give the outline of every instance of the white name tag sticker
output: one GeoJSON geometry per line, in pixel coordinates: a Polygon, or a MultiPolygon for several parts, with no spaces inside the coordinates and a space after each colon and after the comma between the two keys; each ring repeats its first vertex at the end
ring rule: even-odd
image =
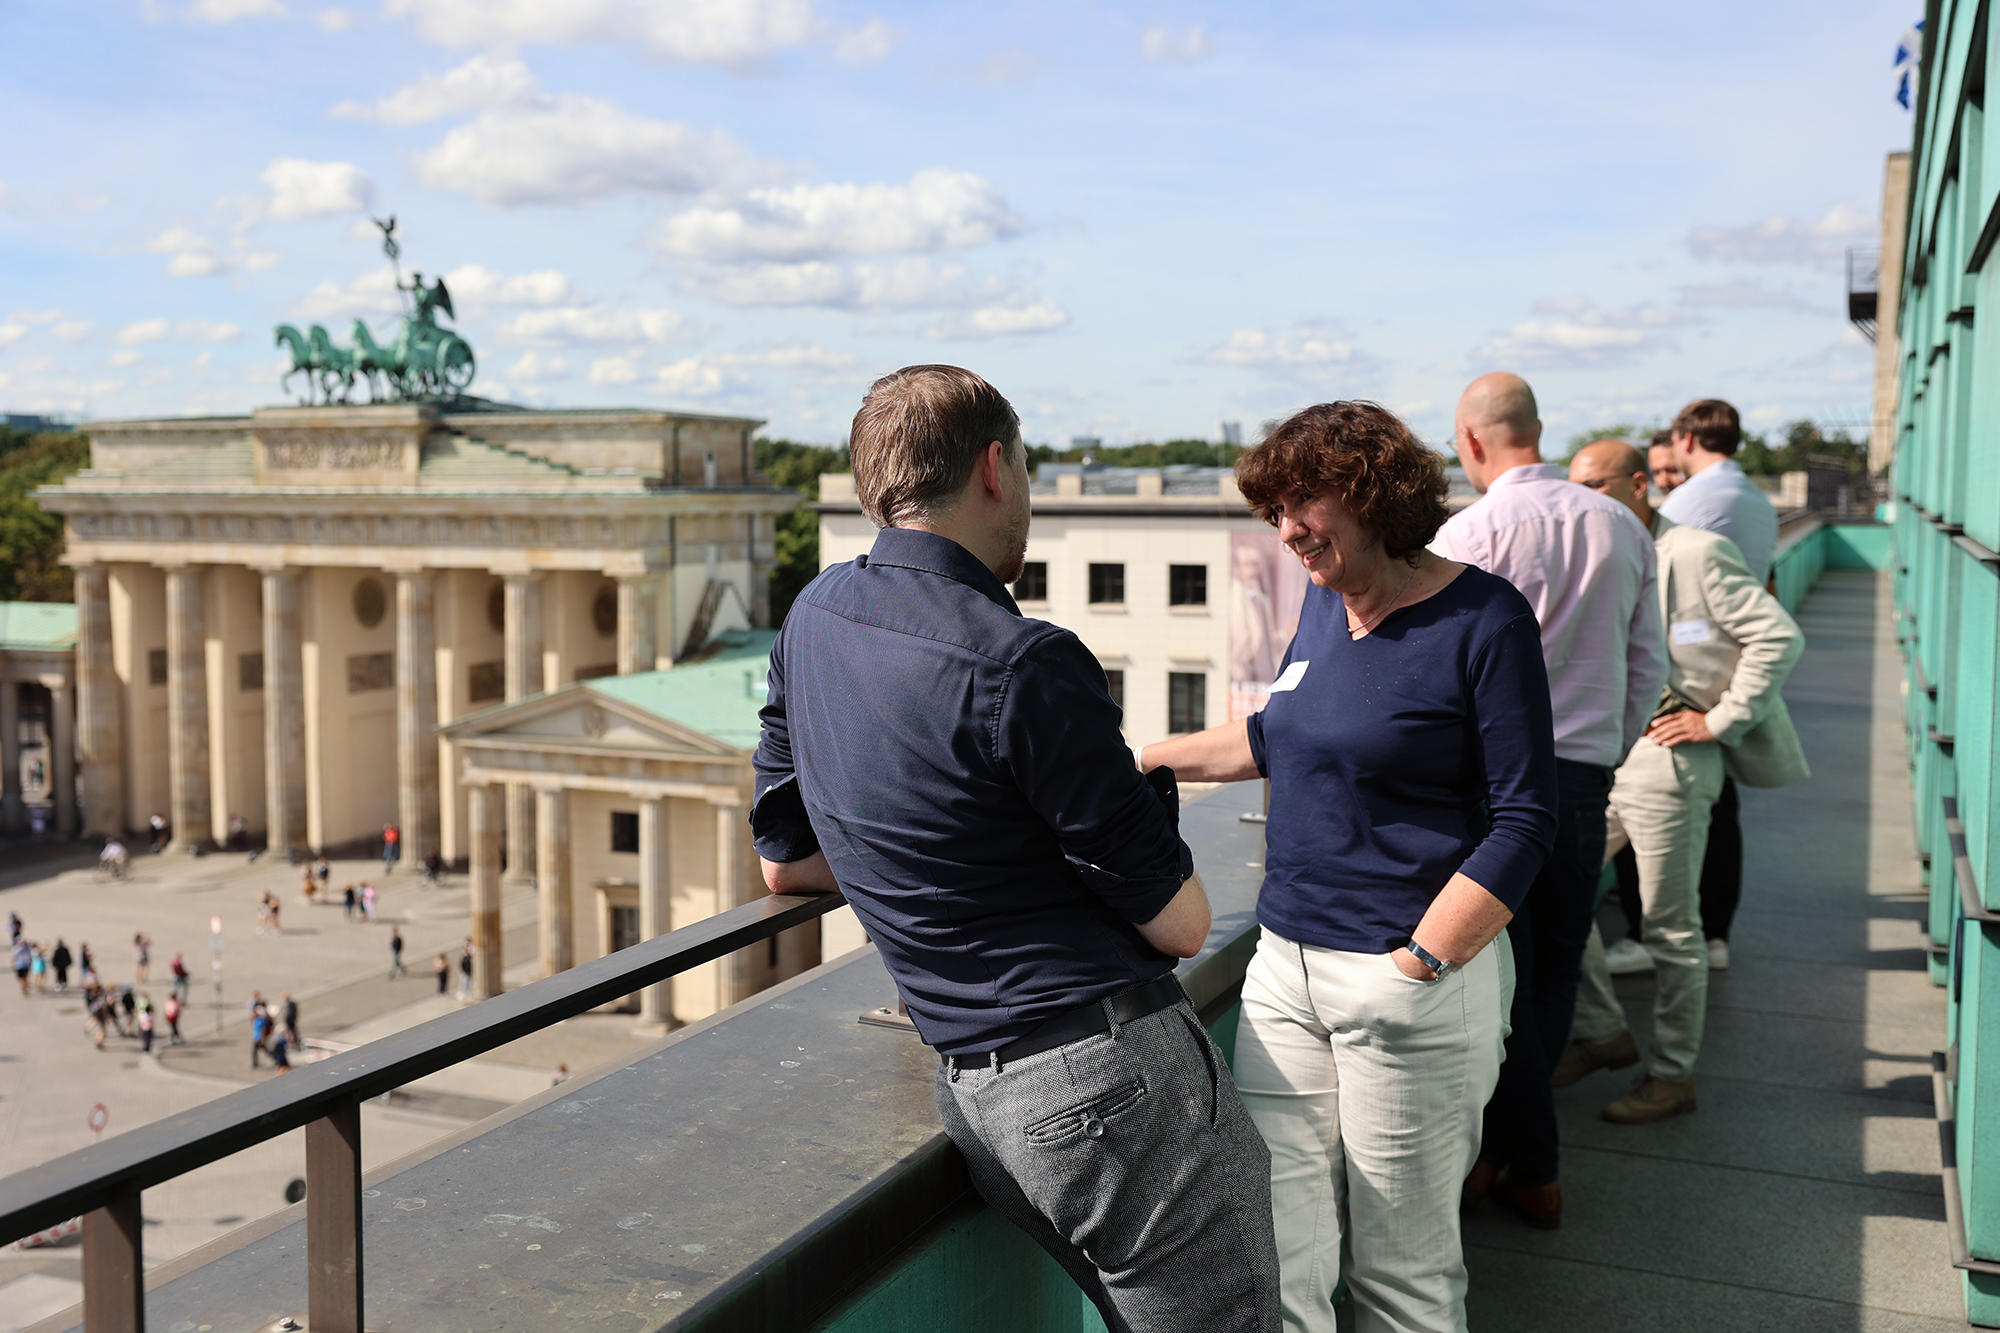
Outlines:
{"type": "Polygon", "coordinates": [[[1269,688],[1271,693],[1285,692],[1295,690],[1304,677],[1310,664],[1309,661],[1292,661],[1269,688]]]}
{"type": "Polygon", "coordinates": [[[1676,646],[1699,644],[1711,641],[1712,633],[1710,622],[1706,620],[1691,620],[1673,623],[1670,628],[1672,644],[1676,646]]]}

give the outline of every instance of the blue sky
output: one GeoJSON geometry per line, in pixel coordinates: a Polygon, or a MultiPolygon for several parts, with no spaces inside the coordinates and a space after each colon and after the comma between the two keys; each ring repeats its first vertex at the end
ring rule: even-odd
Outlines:
{"type": "Polygon", "coordinates": [[[1442,439],[1459,388],[1477,372],[1512,368],[1531,378],[1554,436],[1619,419],[1661,420],[1694,395],[1731,397],[1755,426],[1805,415],[1860,424],[1868,413],[1870,350],[1845,324],[1842,254],[1876,236],[1883,154],[1908,145],[1910,116],[1892,101],[1891,53],[1918,6],[1831,0],[1663,6],[1283,3],[1254,6],[850,3],[846,0],[11,0],[0,9],[7,147],[0,155],[0,409],[114,416],[245,411],[279,401],[275,323],[394,326],[394,298],[369,214],[396,214],[405,267],[446,275],[481,368],[473,391],[536,405],[648,405],[756,415],[793,438],[837,441],[872,376],[909,362],[949,360],[981,371],[1018,405],[1030,440],[1213,438],[1220,420],[1261,421],[1328,397],[1374,397],[1442,439]]]}

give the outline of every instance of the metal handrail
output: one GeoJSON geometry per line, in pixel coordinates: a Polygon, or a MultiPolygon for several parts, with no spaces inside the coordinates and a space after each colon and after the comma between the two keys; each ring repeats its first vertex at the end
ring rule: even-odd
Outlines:
{"type": "Polygon", "coordinates": [[[2000,913],[1986,908],[1982,902],[1962,820],[1959,816],[1956,797],[1941,797],[1940,803],[1945,819],[1945,829],[1953,866],[1954,876],[1959,893],[1961,914],[1967,919],[1987,925],[2000,924],[2000,913]]]}
{"type": "Polygon", "coordinates": [[[310,1322],[316,1333],[361,1333],[360,1166],[359,1109],[361,1102],[811,921],[843,905],[839,895],[772,895],[296,1070],[289,1077],[245,1089],[0,1179],[0,1244],[83,1214],[84,1326],[86,1333],[137,1333],[144,1328],[139,1216],[139,1192],[304,1126],[307,1132],[308,1286],[310,1322]]]}

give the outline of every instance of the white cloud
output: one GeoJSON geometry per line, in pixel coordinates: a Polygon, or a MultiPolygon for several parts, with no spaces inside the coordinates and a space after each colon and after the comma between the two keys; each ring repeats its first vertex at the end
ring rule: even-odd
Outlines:
{"type": "Polygon", "coordinates": [[[1139,44],[1140,55],[1148,61],[1162,63],[1193,63],[1213,55],[1216,49],[1215,43],[1202,24],[1196,23],[1183,32],[1175,32],[1163,27],[1149,27],[1142,33],[1139,44]]]}
{"type": "Polygon", "coordinates": [[[994,53],[967,71],[974,81],[986,86],[1009,84],[1024,84],[1035,78],[1048,66],[1046,57],[1029,55],[1016,48],[1006,48],[994,53]]]}
{"type": "Polygon", "coordinates": [[[490,57],[483,53],[442,74],[427,75],[375,102],[343,101],[330,112],[335,118],[376,120],[388,125],[411,126],[481,109],[523,104],[536,98],[536,83],[532,72],[519,59],[490,57]]]}
{"type": "Polygon", "coordinates": [[[259,177],[272,193],[265,216],[277,222],[365,211],[373,198],[373,184],[367,174],[355,164],[337,161],[314,161],[297,158],[273,159],[259,177]]]}
{"type": "Polygon", "coordinates": [[[1011,298],[1022,304],[1023,294],[991,278],[976,282],[968,281],[963,264],[937,262],[925,257],[910,257],[885,263],[841,264],[817,260],[800,263],[763,264],[743,267],[697,266],[682,276],[682,289],[734,306],[815,306],[849,310],[947,308],[992,303],[1011,298]]]}
{"type": "Polygon", "coordinates": [[[463,314],[483,307],[550,306],[570,300],[572,295],[569,277],[556,269],[539,270],[517,275],[504,275],[479,264],[467,264],[449,271],[443,278],[458,310],[463,314]]]}
{"type": "Polygon", "coordinates": [[[315,21],[322,30],[330,33],[345,31],[353,27],[356,21],[355,14],[344,8],[334,7],[317,12],[314,17],[315,21]]]}
{"type": "Polygon", "coordinates": [[[117,369],[132,366],[143,360],[143,354],[134,349],[128,348],[115,352],[109,359],[109,364],[117,369]]]}
{"type": "Polygon", "coordinates": [[[1722,262],[1763,263],[1791,263],[1810,262],[1842,254],[1848,247],[1875,239],[1879,232],[1878,220],[1844,204],[1837,204],[1811,224],[1779,215],[1753,225],[1736,227],[1698,226],[1691,229],[1687,238],[1688,250],[1698,259],[1722,262]]]}
{"type": "Polygon", "coordinates": [[[1509,370],[1550,367],[1604,366],[1626,361],[1663,347],[1669,339],[1668,330],[1684,318],[1660,307],[1649,305],[1604,309],[1582,298],[1556,298],[1536,301],[1534,317],[1518,322],[1480,345],[1473,353],[1475,360],[1509,370]]]}
{"type": "Polygon", "coordinates": [[[639,371],[631,358],[622,356],[594,360],[588,372],[589,383],[601,385],[620,385],[632,383],[638,378],[639,371]]]}
{"type": "Polygon", "coordinates": [[[663,308],[641,309],[616,308],[602,305],[573,305],[525,311],[517,315],[502,328],[502,335],[512,341],[545,345],[593,345],[666,341],[678,333],[685,323],[680,313],[663,308]]]}
{"type": "Polygon", "coordinates": [[[629,191],[688,195],[741,182],[760,173],[747,149],[723,130],[703,131],[630,113],[603,99],[560,94],[527,105],[487,109],[469,123],[456,128],[416,159],[417,176],[424,185],[462,191],[498,208],[537,203],[576,205],[629,191]]]}
{"type": "Polygon", "coordinates": [[[119,331],[114,340],[119,344],[127,346],[159,341],[169,336],[171,329],[170,322],[163,317],[132,322],[119,331]]]}
{"type": "Polygon", "coordinates": [[[174,330],[178,336],[213,343],[233,341],[242,334],[241,327],[233,323],[202,320],[181,321],[174,330]]]}
{"type": "Polygon", "coordinates": [[[1042,298],[1026,304],[1007,303],[983,306],[958,315],[949,316],[926,329],[926,337],[950,339],[975,339],[1051,332],[1067,325],[1070,319],[1069,314],[1049,298],[1042,298]]]}
{"type": "Polygon", "coordinates": [[[287,12],[279,0],[196,0],[185,13],[190,21],[224,24],[247,18],[284,17],[287,12]]]}
{"type": "Polygon", "coordinates": [[[846,255],[924,252],[981,245],[1025,231],[1027,223],[1012,211],[997,188],[975,173],[925,168],[903,185],[819,184],[750,189],[732,202],[704,203],[663,219],[655,235],[659,247],[676,256],[727,261],[760,260],[796,261],[846,255]]]}
{"type": "Polygon", "coordinates": [[[1224,342],[1209,351],[1206,359],[1213,364],[1252,368],[1280,374],[1308,374],[1354,364],[1360,356],[1354,343],[1339,327],[1322,321],[1308,321],[1283,329],[1241,328],[1234,330],[1224,342]]]}
{"type": "Polygon", "coordinates": [[[148,241],[145,248],[150,252],[169,256],[166,274],[173,279],[214,276],[238,270],[257,272],[270,268],[279,258],[274,252],[249,249],[247,235],[239,232],[234,254],[224,255],[214,241],[184,226],[176,226],[163,231],[148,241]]]}
{"type": "Polygon", "coordinates": [[[1711,309],[1781,309],[1823,315],[1834,308],[1838,292],[1827,299],[1816,303],[1798,292],[1767,287],[1758,282],[1738,282],[1683,285],[1678,288],[1678,302],[1685,307],[1711,309]]]}
{"type": "Polygon", "coordinates": [[[56,323],[51,331],[54,337],[63,341],[77,341],[87,336],[94,326],[91,320],[69,320],[56,323]]]}
{"type": "Polygon", "coordinates": [[[506,47],[531,44],[560,45],[594,43],[641,47],[647,55],[667,63],[714,65],[739,71],[756,67],[781,50],[804,45],[826,33],[811,0],[670,0],[661,4],[635,0],[385,0],[384,15],[407,18],[428,38],[446,46],[506,47]]]}
{"type": "Polygon", "coordinates": [[[894,45],[898,35],[895,29],[880,17],[870,17],[861,27],[838,38],[833,46],[834,59],[842,64],[857,65],[876,63],[885,58],[894,45]]]}
{"type": "Polygon", "coordinates": [[[402,307],[395,289],[393,276],[388,269],[367,271],[344,285],[326,279],[311,289],[294,307],[297,319],[328,320],[395,314],[402,307]]]}
{"type": "Polygon", "coordinates": [[[662,367],[654,376],[662,392],[688,397],[710,397],[751,387],[756,381],[757,370],[783,372],[787,377],[830,378],[852,376],[859,362],[850,354],[813,345],[793,345],[757,352],[688,357],[662,367]]]}
{"type": "Polygon", "coordinates": [[[569,373],[569,364],[565,358],[545,355],[530,349],[504,372],[511,379],[525,383],[533,383],[540,380],[565,378],[569,373]]]}
{"type": "Polygon", "coordinates": [[[62,318],[63,312],[60,308],[47,308],[31,310],[24,309],[14,311],[8,316],[8,320],[28,325],[39,325],[55,323],[62,318]]]}
{"type": "Polygon", "coordinates": [[[0,322],[0,349],[8,346],[19,340],[29,332],[28,324],[11,319],[5,322],[0,322]]]}

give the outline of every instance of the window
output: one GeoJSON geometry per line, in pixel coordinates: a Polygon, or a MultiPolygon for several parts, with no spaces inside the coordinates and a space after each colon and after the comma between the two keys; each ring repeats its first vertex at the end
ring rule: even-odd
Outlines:
{"type": "Polygon", "coordinates": [[[1106,669],[1105,674],[1108,691],[1114,703],[1123,709],[1124,705],[1124,669],[1106,669]]]}
{"type": "Polygon", "coordinates": [[[165,686],[168,682],[168,654],[164,648],[148,650],[148,681],[151,686],[165,686]]]}
{"type": "Polygon", "coordinates": [[[1169,676],[1169,733],[1178,734],[1199,731],[1205,729],[1206,674],[1198,672],[1171,672],[1169,676]]]}
{"type": "Polygon", "coordinates": [[[1014,594],[1017,601],[1047,601],[1047,562],[1029,562],[1024,564],[1021,576],[1014,585],[1014,594]]]}
{"type": "Polygon", "coordinates": [[[610,952],[615,952],[635,946],[642,941],[640,917],[640,910],[636,907],[613,907],[610,912],[611,924],[610,952]]]}
{"type": "Polygon", "coordinates": [[[1125,601],[1124,582],[1124,565],[1119,563],[1091,563],[1089,567],[1089,601],[1093,604],[1121,604],[1125,601]]]}
{"type": "Polygon", "coordinates": [[[1207,567],[1203,565],[1177,565],[1170,565],[1170,606],[1207,606],[1206,582],[1207,567]]]}
{"type": "Polygon", "coordinates": [[[611,815],[611,851],[615,853],[639,853],[640,847],[639,814],[635,811],[613,811],[611,815]]]}

